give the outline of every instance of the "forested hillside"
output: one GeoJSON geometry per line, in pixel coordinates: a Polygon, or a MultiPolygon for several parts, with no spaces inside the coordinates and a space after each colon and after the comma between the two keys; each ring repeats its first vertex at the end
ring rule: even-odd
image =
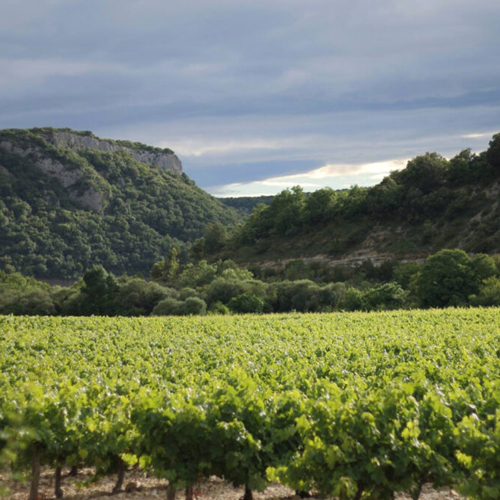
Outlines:
{"type": "Polygon", "coordinates": [[[353,187],[348,190],[336,191],[327,187],[306,195],[299,186],[284,191],[273,198],[269,206],[259,205],[240,229],[216,247],[205,248],[203,240],[199,240],[195,246],[201,258],[217,258],[221,256],[243,262],[261,262],[315,257],[340,263],[358,263],[369,258],[376,263],[389,259],[421,260],[432,253],[444,248],[459,248],[471,253],[500,253],[500,134],[495,134],[487,150],[477,155],[467,148],[449,160],[436,153],[427,153],[410,160],[405,169],[393,172],[379,184],[370,188],[353,187]]]}
{"type": "Polygon", "coordinates": [[[199,188],[183,173],[180,161],[171,151],[126,141],[101,140],[91,133],[48,128],[42,129],[0,131],[0,270],[15,271],[43,278],[75,278],[97,263],[117,274],[142,272],[147,275],[155,261],[161,260],[175,240],[180,246],[201,236],[208,222],[232,226],[239,220],[240,215],[199,188]]]}
{"type": "Polygon", "coordinates": [[[260,204],[269,205],[275,196],[268,195],[264,195],[262,196],[231,197],[221,198],[219,199],[226,205],[237,209],[249,214],[260,204]]]}

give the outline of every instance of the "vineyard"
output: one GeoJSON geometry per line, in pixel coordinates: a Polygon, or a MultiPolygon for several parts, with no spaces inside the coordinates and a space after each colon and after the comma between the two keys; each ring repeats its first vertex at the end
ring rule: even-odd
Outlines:
{"type": "Polygon", "coordinates": [[[55,469],[55,496],[61,497],[61,467],[94,467],[97,475],[116,474],[115,492],[122,489],[124,469],[135,466],[169,482],[167,498],[174,499],[177,490],[184,489],[189,499],[194,484],[213,475],[245,488],[245,500],[274,480],[304,495],[308,492],[345,499],[393,499],[395,492],[405,492],[417,500],[424,484],[451,487],[472,499],[500,499],[500,311],[495,309],[440,310],[372,313],[166,318],[0,317],[0,465],[15,475],[30,474],[32,499],[36,499],[41,465],[55,469]]]}

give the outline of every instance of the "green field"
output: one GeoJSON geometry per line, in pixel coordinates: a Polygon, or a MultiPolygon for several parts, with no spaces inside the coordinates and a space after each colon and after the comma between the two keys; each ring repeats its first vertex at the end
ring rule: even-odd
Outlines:
{"type": "Polygon", "coordinates": [[[417,499],[422,483],[451,486],[471,497],[491,499],[500,497],[500,309],[450,309],[444,310],[363,313],[171,318],[122,318],[0,317],[0,458],[7,463],[13,461],[14,470],[29,470],[37,461],[55,468],[64,465],[92,465],[101,473],[120,472],[124,463],[147,468],[180,489],[213,474],[250,489],[262,489],[268,480],[278,480],[300,491],[315,490],[344,499],[392,498],[394,491],[409,491],[417,499]]]}

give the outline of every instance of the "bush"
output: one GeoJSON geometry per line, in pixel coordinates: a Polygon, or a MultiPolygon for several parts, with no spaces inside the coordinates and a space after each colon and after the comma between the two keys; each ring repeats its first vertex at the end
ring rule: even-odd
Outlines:
{"type": "Polygon", "coordinates": [[[158,303],[154,308],[151,315],[183,315],[184,303],[176,299],[171,298],[167,298],[158,303]]]}
{"type": "Polygon", "coordinates": [[[317,311],[321,308],[320,297],[320,287],[315,283],[309,280],[300,280],[298,281],[285,281],[277,284],[275,307],[276,312],[285,312],[293,310],[301,312],[312,312],[317,311]]]}
{"type": "Polygon", "coordinates": [[[474,272],[472,261],[464,251],[460,250],[450,250],[442,250],[428,258],[422,267],[418,280],[418,295],[421,305],[425,307],[438,307],[457,306],[466,304],[470,295],[477,293],[479,285],[479,282],[474,272]]]}
{"type": "Polygon", "coordinates": [[[202,315],[206,314],[207,306],[204,300],[197,297],[190,297],[185,300],[183,307],[183,314],[188,315],[202,315]]]}
{"type": "Polygon", "coordinates": [[[209,311],[211,314],[222,315],[227,315],[231,314],[231,312],[229,308],[224,304],[222,302],[218,301],[219,302],[214,302],[210,307],[209,311]]]}
{"type": "Polygon", "coordinates": [[[248,291],[248,289],[245,282],[237,280],[227,279],[221,277],[214,280],[211,284],[207,286],[203,295],[208,304],[219,302],[226,304],[232,299],[248,291]]]}
{"type": "Polygon", "coordinates": [[[357,289],[353,288],[349,288],[346,292],[344,298],[339,305],[341,310],[350,311],[364,310],[363,292],[357,289]]]}
{"type": "Polygon", "coordinates": [[[228,306],[230,310],[236,313],[262,313],[264,308],[264,301],[259,297],[253,294],[248,293],[244,293],[230,300],[228,306]]]}
{"type": "Polygon", "coordinates": [[[363,302],[366,310],[382,310],[402,308],[405,304],[408,295],[399,284],[393,282],[380,285],[370,289],[363,294],[363,302]]]}
{"type": "Polygon", "coordinates": [[[492,306],[500,306],[500,278],[494,277],[492,276],[484,281],[477,296],[473,294],[470,298],[471,305],[476,306],[481,306],[485,307],[492,306]]]}

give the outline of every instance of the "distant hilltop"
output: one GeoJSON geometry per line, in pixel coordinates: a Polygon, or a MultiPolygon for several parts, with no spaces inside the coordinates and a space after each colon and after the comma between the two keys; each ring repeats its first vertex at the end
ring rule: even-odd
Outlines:
{"type": "Polygon", "coordinates": [[[96,136],[91,132],[76,132],[69,129],[53,129],[47,136],[47,140],[57,147],[63,146],[68,147],[74,151],[85,149],[94,149],[109,153],[113,153],[120,150],[125,150],[138,161],[142,163],[149,164],[180,174],[182,173],[182,164],[179,158],[175,155],[173,151],[167,148],[163,149],[150,146],[137,142],[102,139],[96,136]]]}
{"type": "Polygon", "coordinates": [[[112,140],[99,138],[89,131],[74,131],[70,129],[39,128],[27,129],[10,129],[0,130],[0,149],[29,159],[40,170],[47,175],[57,179],[67,190],[69,195],[82,206],[101,213],[108,197],[108,186],[105,177],[97,176],[89,167],[88,162],[82,162],[81,154],[87,151],[97,151],[110,155],[118,153],[127,154],[135,160],[144,164],[160,168],[178,175],[182,175],[182,163],[172,150],[153,147],[137,142],[112,140]],[[79,156],[72,157],[67,154],[72,152],[79,156]]]}
{"type": "Polygon", "coordinates": [[[0,129],[0,269],[9,272],[17,271],[42,278],[77,279],[83,270],[99,265],[116,274],[148,274],[153,264],[162,259],[174,244],[186,254],[189,243],[202,236],[208,223],[232,227],[242,219],[241,214],[217,200],[201,189],[183,172],[181,162],[172,150],[159,148],[136,142],[101,139],[90,132],[78,132],[68,128],[0,129]]]}
{"type": "Polygon", "coordinates": [[[0,147],[11,150],[14,144],[18,144],[20,139],[28,133],[39,136],[55,147],[67,147],[76,152],[85,149],[93,149],[109,153],[113,153],[122,150],[127,151],[133,158],[142,163],[149,164],[180,174],[182,173],[182,163],[172,150],[166,148],[162,149],[137,142],[99,138],[89,131],[75,131],[68,128],[58,129],[48,127],[46,128],[35,128],[27,130],[12,129],[0,130],[0,147]]]}

